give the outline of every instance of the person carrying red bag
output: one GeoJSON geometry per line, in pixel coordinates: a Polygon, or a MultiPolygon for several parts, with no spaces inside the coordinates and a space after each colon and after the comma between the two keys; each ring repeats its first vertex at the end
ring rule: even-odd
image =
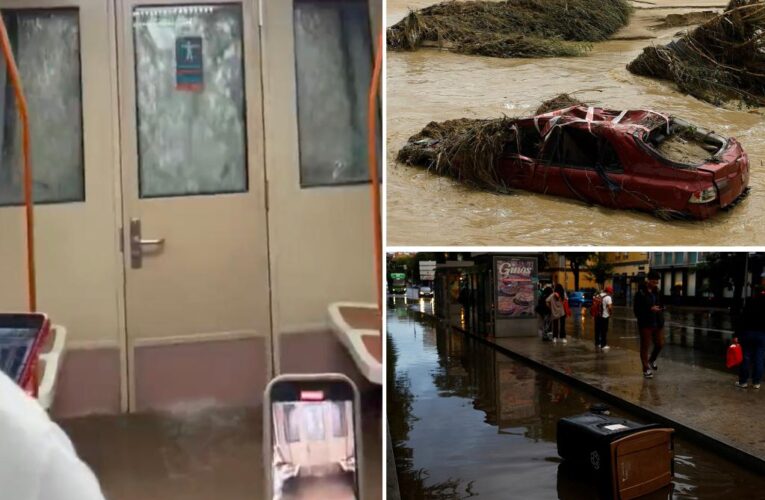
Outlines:
{"type": "Polygon", "coordinates": [[[753,295],[747,302],[742,313],[737,322],[736,332],[741,342],[743,357],[739,370],[739,379],[735,385],[740,388],[747,388],[751,372],[752,389],[760,389],[763,375],[763,366],[765,362],[765,312],[765,272],[762,273],[760,284],[753,295]]]}
{"type": "Polygon", "coordinates": [[[742,363],[743,359],[743,354],[742,349],[737,337],[732,338],[732,344],[728,347],[726,358],[726,367],[730,369],[731,368],[738,366],[742,363]]]}

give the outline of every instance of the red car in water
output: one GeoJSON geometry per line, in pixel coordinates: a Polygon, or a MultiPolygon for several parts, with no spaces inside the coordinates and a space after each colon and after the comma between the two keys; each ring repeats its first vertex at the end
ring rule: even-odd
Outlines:
{"type": "Polygon", "coordinates": [[[508,187],[565,197],[613,208],[647,211],[665,218],[707,219],[722,209],[732,207],[748,193],[749,173],[749,160],[739,142],[692,125],[684,120],[648,110],[634,110],[620,111],[582,106],[575,106],[527,118],[512,120],[510,125],[514,133],[496,164],[497,178],[508,187]]]}
{"type": "Polygon", "coordinates": [[[576,106],[517,121],[517,144],[509,148],[498,166],[499,177],[513,187],[572,198],[609,207],[647,211],[666,217],[705,219],[738,202],[748,192],[749,164],[747,155],[737,141],[694,126],[683,120],[647,110],[616,111],[582,106],[576,106]]]}

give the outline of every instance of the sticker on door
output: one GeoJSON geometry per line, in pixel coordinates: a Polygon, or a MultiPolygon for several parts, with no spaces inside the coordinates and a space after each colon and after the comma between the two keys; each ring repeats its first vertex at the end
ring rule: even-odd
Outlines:
{"type": "Polygon", "coordinates": [[[198,92],[203,90],[204,84],[202,37],[198,36],[185,36],[176,38],[175,54],[176,58],[176,89],[180,91],[187,91],[198,92]]]}

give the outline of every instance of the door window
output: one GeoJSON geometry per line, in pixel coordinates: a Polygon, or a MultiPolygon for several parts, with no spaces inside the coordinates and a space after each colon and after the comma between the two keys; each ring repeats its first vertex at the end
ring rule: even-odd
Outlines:
{"type": "Polygon", "coordinates": [[[332,433],[333,437],[338,438],[347,436],[348,432],[347,430],[346,411],[345,402],[332,402],[330,407],[331,409],[332,433]]]}
{"type": "Polygon", "coordinates": [[[295,404],[284,404],[284,412],[286,424],[285,431],[285,435],[287,443],[294,443],[300,441],[300,415],[295,404]]]}
{"type": "Polygon", "coordinates": [[[247,191],[246,131],[241,7],[237,5],[196,6],[140,7],[134,9],[133,20],[135,60],[140,198],[240,192],[247,191]]]}
{"type": "MultiPolygon", "coordinates": [[[[54,9],[50,10],[3,10],[3,15],[14,52],[28,106],[30,121],[31,158],[33,177],[33,198],[36,202],[49,203],[81,201],[85,200],[83,150],[79,25],[78,9],[54,9]]],[[[0,82],[3,92],[0,96],[0,149],[2,153],[0,163],[0,205],[17,205],[23,201],[21,130],[13,89],[3,59],[0,68],[0,82]]]]}
{"type": "Polygon", "coordinates": [[[325,439],[324,422],[324,404],[306,404],[301,409],[303,413],[301,418],[305,426],[304,429],[306,434],[306,438],[311,441],[320,441],[325,439]]]}
{"type": "Polygon", "coordinates": [[[368,116],[368,94],[372,68],[372,49],[368,3],[361,0],[294,0],[294,29],[301,186],[305,187],[363,182],[369,181],[367,128],[368,116]]]}

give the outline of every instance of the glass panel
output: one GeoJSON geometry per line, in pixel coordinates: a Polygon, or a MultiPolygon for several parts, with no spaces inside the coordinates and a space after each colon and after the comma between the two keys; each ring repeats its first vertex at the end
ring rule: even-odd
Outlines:
{"type": "Polygon", "coordinates": [[[287,443],[292,443],[300,441],[300,425],[299,413],[297,410],[296,405],[292,404],[285,404],[284,409],[285,419],[287,423],[285,430],[287,443]]]}
{"type": "MultiPolygon", "coordinates": [[[[57,9],[48,11],[34,10],[2,11],[14,52],[29,109],[33,182],[33,200],[44,203],[81,201],[85,199],[83,155],[79,26],[78,9],[57,9]]],[[[12,87],[6,73],[4,57],[0,56],[0,81],[4,90],[0,103],[0,116],[3,127],[0,136],[2,159],[0,163],[0,205],[13,205],[23,203],[21,128],[12,87]]]]}
{"type": "Polygon", "coordinates": [[[332,402],[330,408],[331,408],[332,426],[333,432],[332,430],[333,437],[339,438],[347,436],[346,407],[346,402],[332,402]]]}
{"type": "Polygon", "coordinates": [[[372,69],[372,50],[368,6],[366,1],[294,0],[294,25],[301,183],[303,187],[368,181],[367,115],[368,111],[367,99],[372,69]]]}
{"type": "Polygon", "coordinates": [[[306,434],[306,438],[311,441],[320,441],[325,439],[324,422],[324,405],[320,403],[316,404],[307,404],[301,407],[302,413],[301,420],[304,425],[304,430],[306,434]]]}
{"type": "Polygon", "coordinates": [[[240,192],[247,191],[246,140],[241,7],[232,5],[181,7],[140,8],[134,9],[134,24],[140,192],[142,198],[150,197],[240,192]]]}
{"type": "Polygon", "coordinates": [[[697,257],[698,253],[696,252],[689,252],[689,264],[696,264],[697,262],[697,257]]]}
{"type": "Polygon", "coordinates": [[[674,264],[677,265],[682,265],[684,262],[684,253],[682,252],[676,252],[675,255],[674,264]]]}

